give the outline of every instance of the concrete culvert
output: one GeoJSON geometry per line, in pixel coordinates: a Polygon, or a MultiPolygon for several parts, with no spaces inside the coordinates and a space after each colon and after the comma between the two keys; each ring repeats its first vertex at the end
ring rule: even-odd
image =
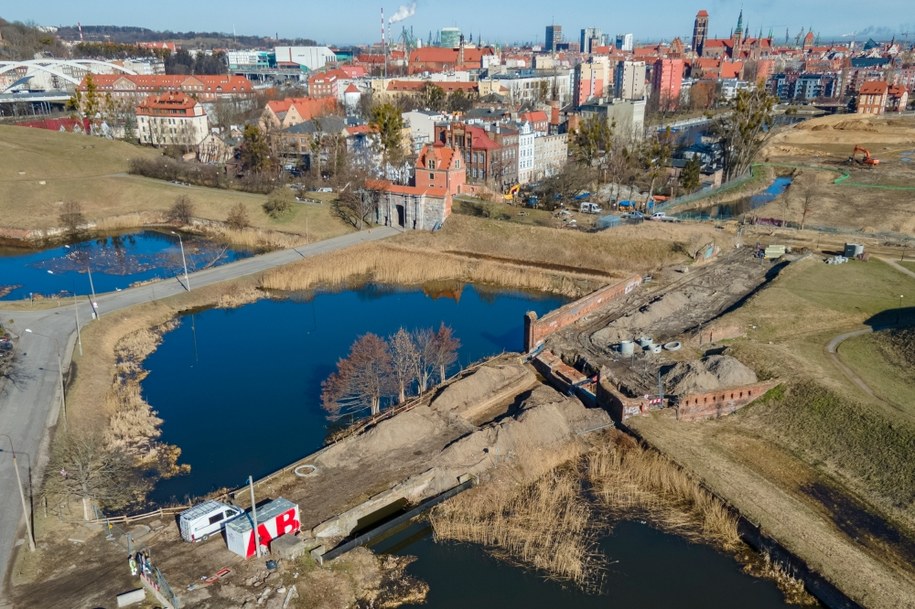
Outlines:
{"type": "Polygon", "coordinates": [[[310,464],[306,464],[298,466],[294,469],[294,474],[299,477],[305,478],[317,476],[319,472],[319,468],[317,466],[310,464]]]}
{"type": "Polygon", "coordinates": [[[681,349],[682,345],[679,341],[674,341],[663,344],[663,348],[668,351],[677,351],[681,349]]]}

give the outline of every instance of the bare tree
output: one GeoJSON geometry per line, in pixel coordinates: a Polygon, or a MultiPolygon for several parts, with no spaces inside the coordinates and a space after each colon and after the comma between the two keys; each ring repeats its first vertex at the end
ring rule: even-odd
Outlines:
{"type": "Polygon", "coordinates": [[[414,360],[413,365],[418,384],[419,392],[423,393],[429,388],[430,380],[436,369],[436,347],[435,334],[431,329],[426,328],[413,331],[413,338],[415,343],[414,360]]]}
{"type": "Polygon", "coordinates": [[[167,215],[167,221],[178,223],[182,225],[186,225],[190,224],[193,216],[194,208],[188,196],[184,195],[180,195],[176,199],[169,211],[167,215]]]}
{"type": "Polygon", "coordinates": [[[812,183],[808,183],[801,192],[801,206],[802,212],[801,216],[800,229],[804,231],[806,223],[806,219],[812,207],[816,191],[815,185],[812,183]]]}
{"type": "Polygon", "coordinates": [[[115,509],[127,507],[141,501],[149,489],[148,477],[135,467],[131,458],[123,451],[106,446],[101,435],[92,433],[84,434],[69,433],[58,438],[48,469],[50,473],[45,485],[45,493],[79,497],[82,502],[85,520],[90,520],[93,515],[92,506],[94,501],[104,508],[115,509]]]}
{"type": "Polygon", "coordinates": [[[77,201],[72,200],[68,200],[63,203],[59,217],[61,223],[65,228],[67,232],[73,234],[79,232],[80,228],[86,224],[86,219],[82,212],[81,204],[77,201]]]}
{"type": "Polygon", "coordinates": [[[434,336],[434,361],[439,371],[439,377],[441,382],[445,382],[447,368],[457,361],[457,352],[461,345],[460,340],[453,336],[453,332],[451,328],[442,323],[434,336]]]}
{"type": "Polygon", "coordinates": [[[373,416],[380,412],[382,399],[391,394],[391,357],[390,352],[384,340],[371,332],[362,336],[353,344],[347,357],[340,359],[337,364],[337,370],[322,383],[322,400],[325,408],[333,418],[337,418],[369,409],[373,416]]]}
{"type": "Polygon", "coordinates": [[[391,358],[391,369],[398,391],[398,402],[402,403],[406,400],[407,392],[417,378],[417,345],[413,334],[401,327],[397,332],[388,339],[391,358]]]}

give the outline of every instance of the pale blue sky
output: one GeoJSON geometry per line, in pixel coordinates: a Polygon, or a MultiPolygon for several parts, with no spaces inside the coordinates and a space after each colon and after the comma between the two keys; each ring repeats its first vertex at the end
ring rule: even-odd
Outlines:
{"type": "MultiPolygon", "coordinates": [[[[427,39],[429,31],[452,25],[495,42],[542,41],[545,26],[553,22],[562,26],[564,40],[577,40],[581,28],[595,26],[610,34],[633,32],[637,40],[669,39],[678,35],[688,41],[696,11],[705,8],[710,14],[710,35],[726,37],[735,24],[741,5],[753,36],[762,28],[765,36],[771,26],[777,40],[784,40],[786,26],[793,38],[803,26],[830,38],[858,32],[858,40],[874,34],[889,36],[911,31],[908,39],[915,41],[915,19],[912,0],[712,0],[702,3],[680,0],[652,0],[613,2],[602,0],[569,0],[562,2],[550,0],[417,0],[415,14],[401,23],[391,25],[388,30],[399,35],[402,26],[413,27],[415,36],[427,39]]],[[[0,17],[14,21],[33,22],[42,25],[104,24],[141,26],[159,30],[186,31],[218,31],[251,34],[311,38],[330,44],[364,43],[380,39],[380,10],[383,5],[387,18],[409,1],[346,0],[283,2],[252,2],[248,0],[194,1],[182,0],[43,0],[39,2],[9,2],[0,9],[0,17]]]]}

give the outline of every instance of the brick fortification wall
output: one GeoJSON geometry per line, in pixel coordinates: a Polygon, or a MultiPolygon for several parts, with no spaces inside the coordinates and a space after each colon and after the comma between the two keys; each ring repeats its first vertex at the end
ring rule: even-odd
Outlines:
{"type": "Polygon", "coordinates": [[[606,286],[580,299],[551,312],[538,320],[534,312],[528,312],[525,317],[525,350],[529,352],[534,349],[552,334],[574,323],[583,317],[605,305],[612,300],[629,293],[641,284],[643,278],[639,275],[633,275],[617,283],[606,286]]]}
{"type": "Polygon", "coordinates": [[[720,389],[713,391],[691,394],[680,396],[677,403],[679,420],[688,421],[711,418],[717,418],[731,413],[755,400],[780,383],[777,379],[754,384],[720,389]]]}

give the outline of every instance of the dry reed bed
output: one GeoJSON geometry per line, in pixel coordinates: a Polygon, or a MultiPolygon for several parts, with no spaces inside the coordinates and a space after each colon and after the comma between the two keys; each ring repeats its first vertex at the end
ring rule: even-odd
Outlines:
{"type": "Polygon", "coordinates": [[[732,551],[740,546],[736,516],[717,498],[704,489],[694,477],[657,451],[644,448],[629,436],[617,435],[615,440],[590,451],[587,456],[587,478],[603,507],[616,516],[632,517],[634,513],[641,513],[663,527],[688,537],[712,542],[732,551]]]}
{"type": "Polygon", "coordinates": [[[774,567],[760,568],[760,559],[746,550],[738,535],[736,516],[717,498],[704,489],[694,477],[657,451],[644,448],[629,436],[616,432],[602,436],[590,449],[575,443],[547,453],[532,448],[530,455],[520,455],[512,468],[497,470],[493,479],[436,507],[429,516],[436,538],[485,545],[499,557],[538,569],[549,577],[571,582],[588,589],[600,579],[600,556],[595,550],[597,535],[617,519],[647,518],[660,527],[691,539],[712,544],[735,553],[742,549],[740,560],[753,563],[746,568],[750,573],[776,580],[789,598],[802,598],[797,591],[799,583],[774,567]]]}
{"type": "Polygon", "coordinates": [[[326,286],[334,287],[364,281],[403,285],[414,285],[438,281],[454,280],[553,293],[576,297],[594,290],[601,285],[592,278],[510,264],[468,258],[456,255],[384,244],[367,244],[346,250],[317,257],[268,272],[261,281],[261,287],[268,290],[297,291],[326,286]]]}
{"type": "Polygon", "coordinates": [[[429,517],[436,538],[481,544],[491,549],[499,557],[538,569],[552,578],[571,582],[585,588],[593,584],[599,557],[594,548],[596,535],[591,507],[581,491],[581,477],[577,467],[580,451],[578,445],[572,445],[545,454],[532,449],[530,459],[518,458],[519,463],[534,463],[534,457],[542,458],[545,471],[538,475],[522,466],[501,470],[497,475],[502,479],[484,484],[459,495],[433,509],[429,517]]]}

